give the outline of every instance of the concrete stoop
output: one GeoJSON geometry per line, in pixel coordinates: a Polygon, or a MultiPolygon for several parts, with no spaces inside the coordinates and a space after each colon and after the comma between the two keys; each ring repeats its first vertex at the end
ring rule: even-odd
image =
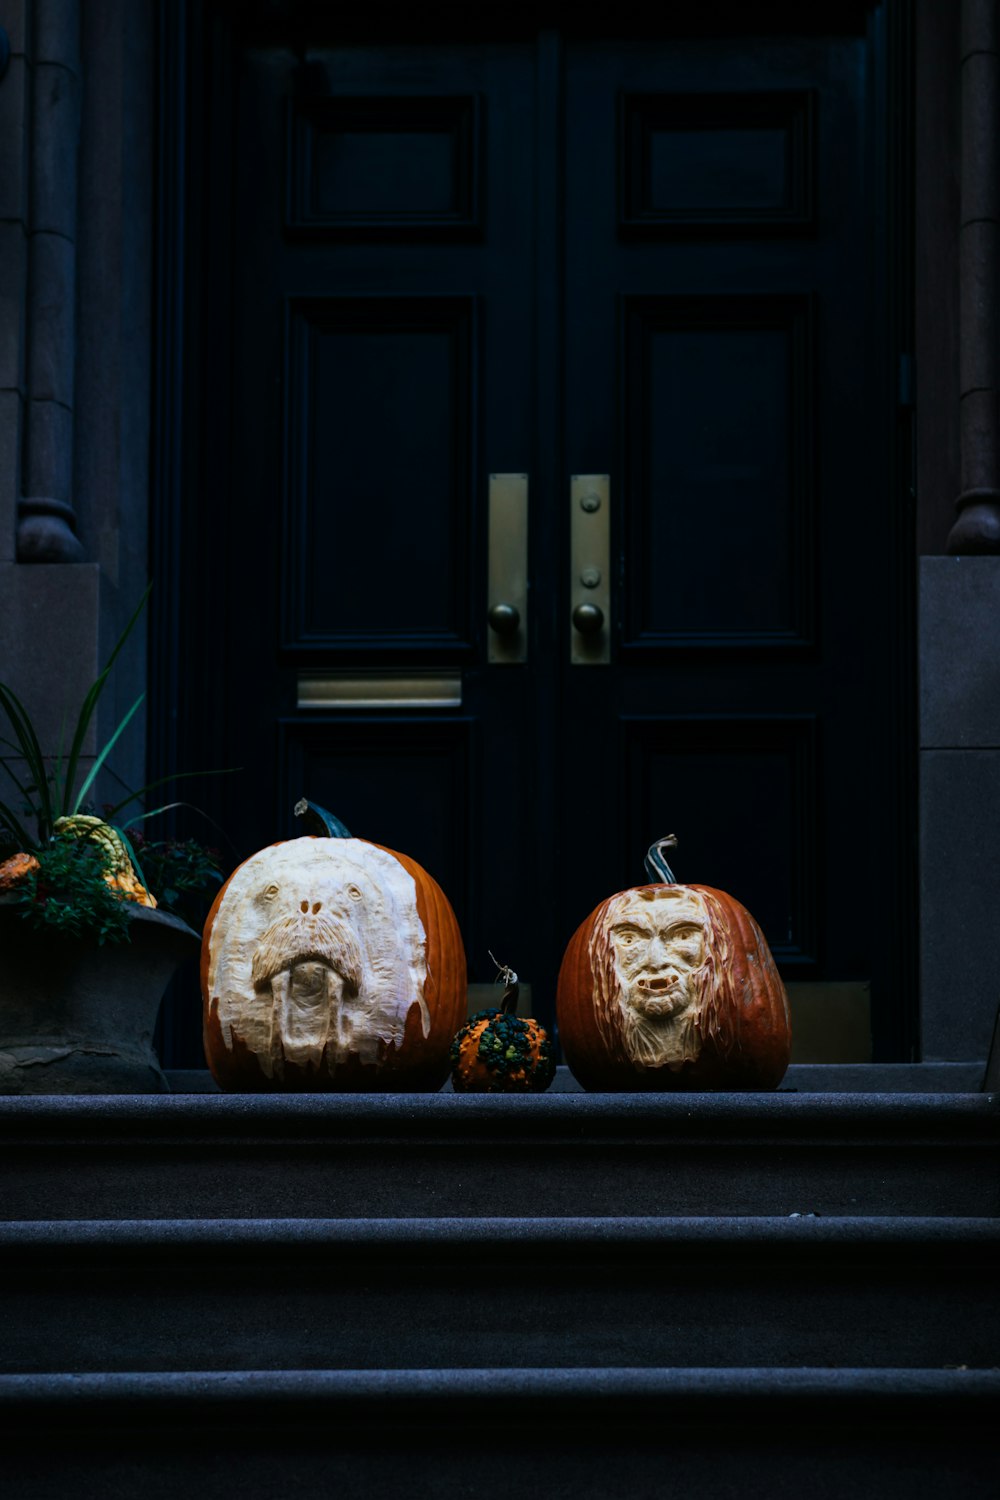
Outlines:
{"type": "Polygon", "coordinates": [[[4,1434],[4,1494],[33,1500],[174,1495],[276,1497],[292,1493],[366,1497],[633,1496],[913,1496],[995,1496],[1000,1403],[1000,1108],[993,1094],[881,1094],[658,1097],[555,1094],[538,1098],[184,1096],[0,1100],[0,1429],[4,1434]]]}

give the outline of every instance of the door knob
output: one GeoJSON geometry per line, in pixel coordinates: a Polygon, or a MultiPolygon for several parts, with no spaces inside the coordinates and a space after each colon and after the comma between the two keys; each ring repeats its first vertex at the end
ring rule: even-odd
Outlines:
{"type": "Polygon", "coordinates": [[[508,603],[496,603],[489,609],[487,617],[490,628],[500,636],[509,636],[516,633],[520,623],[520,613],[516,606],[508,603]]]}
{"type": "Polygon", "coordinates": [[[585,636],[599,633],[604,626],[604,613],[600,607],[592,603],[577,604],[572,613],[572,621],[575,629],[585,636]]]}

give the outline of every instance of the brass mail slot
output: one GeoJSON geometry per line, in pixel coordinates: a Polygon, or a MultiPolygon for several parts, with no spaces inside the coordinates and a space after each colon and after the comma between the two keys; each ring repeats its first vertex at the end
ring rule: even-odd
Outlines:
{"type": "Polygon", "coordinates": [[[462,704],[462,681],[460,673],[426,675],[393,673],[358,675],[347,673],[325,673],[309,672],[298,675],[297,707],[301,710],[382,710],[456,708],[462,704]]]}

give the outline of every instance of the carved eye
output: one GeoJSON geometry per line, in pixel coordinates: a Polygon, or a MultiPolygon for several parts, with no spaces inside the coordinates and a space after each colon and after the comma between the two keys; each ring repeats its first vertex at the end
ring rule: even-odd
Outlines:
{"type": "Polygon", "coordinates": [[[262,893],[262,899],[269,902],[274,900],[278,896],[280,888],[277,884],[271,883],[262,893]]]}
{"type": "Polygon", "coordinates": [[[347,893],[351,900],[355,901],[359,901],[363,899],[361,890],[355,884],[349,884],[347,887],[347,893]]]}

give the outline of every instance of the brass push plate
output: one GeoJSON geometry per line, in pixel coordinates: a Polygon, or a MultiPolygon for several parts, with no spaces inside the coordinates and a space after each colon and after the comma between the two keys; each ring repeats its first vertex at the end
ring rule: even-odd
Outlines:
{"type": "Polygon", "coordinates": [[[610,544],[610,476],[602,475],[572,475],[571,486],[569,625],[571,663],[582,665],[608,664],[610,660],[611,632],[610,544]]]}
{"type": "Polygon", "coordinates": [[[489,479],[489,534],[487,632],[487,659],[490,664],[515,664],[526,662],[528,642],[528,475],[523,473],[491,473],[489,479]]]}

